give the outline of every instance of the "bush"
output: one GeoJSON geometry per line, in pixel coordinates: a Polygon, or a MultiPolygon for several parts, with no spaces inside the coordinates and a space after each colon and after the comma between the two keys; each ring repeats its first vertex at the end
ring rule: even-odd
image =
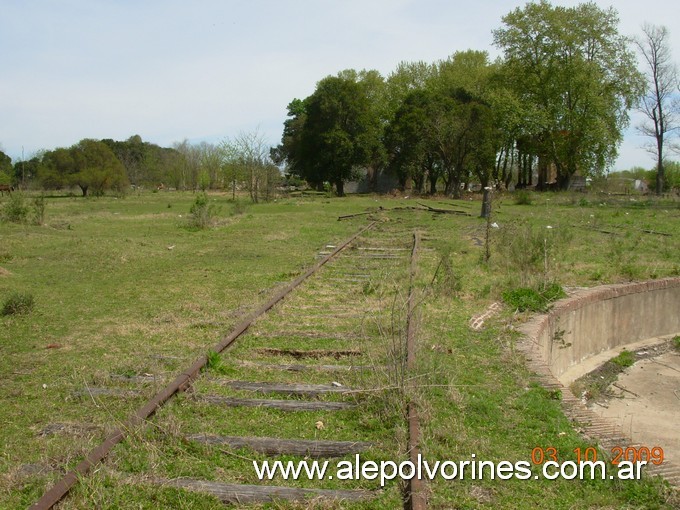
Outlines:
{"type": "Polygon", "coordinates": [[[199,193],[197,196],[195,201],[190,210],[191,217],[190,218],[190,225],[195,228],[204,229],[210,227],[213,222],[214,217],[217,211],[217,208],[214,204],[210,204],[206,193],[199,193]]]}
{"type": "Polygon", "coordinates": [[[12,315],[27,314],[34,308],[34,299],[32,294],[21,293],[15,292],[6,299],[3,305],[1,315],[5,316],[12,315]]]}
{"type": "Polygon", "coordinates": [[[15,192],[10,195],[9,200],[2,210],[2,217],[7,221],[18,223],[23,223],[26,221],[29,210],[28,206],[26,206],[23,194],[19,192],[15,192]]]}
{"type": "Polygon", "coordinates": [[[525,190],[520,190],[515,193],[515,204],[518,205],[530,205],[532,204],[532,200],[531,196],[529,192],[525,190]]]}
{"type": "Polygon", "coordinates": [[[36,225],[41,225],[44,223],[45,215],[45,198],[44,193],[35,197],[33,201],[33,223],[36,225]]]}

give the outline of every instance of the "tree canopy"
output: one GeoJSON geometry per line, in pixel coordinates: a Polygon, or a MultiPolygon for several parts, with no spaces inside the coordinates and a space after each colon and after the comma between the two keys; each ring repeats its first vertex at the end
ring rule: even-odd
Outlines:
{"type": "Polygon", "coordinates": [[[5,152],[0,151],[0,184],[10,184],[12,180],[12,175],[13,171],[12,162],[11,158],[4,153],[5,152]]]}
{"type": "MultiPolygon", "coordinates": [[[[628,112],[635,102],[641,90],[641,77],[635,66],[635,59],[626,39],[618,33],[618,20],[616,12],[611,8],[604,10],[591,3],[584,3],[570,8],[552,5],[544,0],[517,9],[502,18],[504,26],[494,32],[495,44],[504,51],[506,85],[516,96],[535,124],[527,134],[544,171],[550,163],[555,166],[560,187],[565,188],[573,174],[578,170],[585,174],[602,172],[614,161],[622,134],[629,121],[628,112]]],[[[539,185],[544,184],[545,174],[539,175],[539,185]]]]}
{"type": "Polygon", "coordinates": [[[107,145],[100,141],[89,139],[83,139],[77,144],[67,149],[62,148],[46,153],[43,159],[42,182],[45,187],[60,188],[68,186],[79,186],[84,197],[91,191],[96,195],[101,195],[106,189],[123,189],[128,183],[124,166],[107,145]]]}
{"type": "Polygon", "coordinates": [[[629,123],[628,113],[643,87],[628,40],[618,33],[618,16],[613,9],[602,9],[590,2],[571,7],[554,6],[543,0],[520,7],[503,17],[501,27],[494,32],[494,42],[503,52],[503,57],[491,63],[486,52],[472,50],[456,52],[447,59],[432,64],[403,62],[384,80],[377,72],[347,70],[319,81],[315,93],[305,99],[291,101],[281,143],[273,152],[276,162],[287,164],[287,170],[316,185],[327,180],[339,187],[361,167],[370,174],[373,169],[387,167],[404,187],[410,179],[420,192],[428,180],[431,193],[441,185],[446,194],[458,194],[462,184],[475,180],[483,186],[493,182],[508,186],[515,177],[518,186],[533,185],[533,172],[538,174],[537,188],[567,187],[576,171],[585,176],[602,174],[614,162],[624,129],[629,123]]]}
{"type": "Polygon", "coordinates": [[[338,195],[344,195],[344,183],[355,175],[356,168],[370,164],[379,158],[381,132],[378,111],[372,104],[370,94],[376,92],[376,86],[368,78],[375,79],[376,75],[360,74],[349,71],[336,76],[330,76],[320,81],[314,93],[304,100],[294,100],[289,106],[289,118],[284,128],[282,143],[277,149],[276,153],[287,160],[292,170],[313,185],[319,186],[326,182],[335,184],[338,195]]]}

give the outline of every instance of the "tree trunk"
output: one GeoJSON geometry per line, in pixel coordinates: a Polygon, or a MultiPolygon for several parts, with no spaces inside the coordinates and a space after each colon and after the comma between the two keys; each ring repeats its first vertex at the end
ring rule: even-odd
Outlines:
{"type": "Polygon", "coordinates": [[[414,185],[416,193],[420,195],[423,191],[425,178],[424,174],[420,174],[415,178],[414,179],[414,185]]]}
{"type": "Polygon", "coordinates": [[[336,185],[337,195],[338,197],[342,197],[345,196],[344,191],[344,180],[340,179],[336,181],[336,185]]]}
{"type": "Polygon", "coordinates": [[[456,180],[452,180],[452,194],[453,198],[458,199],[460,199],[462,196],[460,182],[456,180]]]}
{"type": "Polygon", "coordinates": [[[514,148],[511,153],[510,168],[509,172],[506,173],[507,163],[507,156],[505,162],[503,172],[505,188],[507,190],[511,184],[514,164],[515,154],[514,148]]]}
{"type": "Polygon", "coordinates": [[[545,157],[539,156],[538,167],[538,181],[536,185],[536,189],[540,191],[545,191],[547,188],[548,164],[545,157]]]}
{"type": "Polygon", "coordinates": [[[437,180],[438,180],[436,175],[430,174],[428,178],[430,185],[430,189],[429,193],[432,195],[436,194],[436,186],[437,180]]]}
{"type": "Polygon", "coordinates": [[[657,139],[657,152],[658,158],[657,162],[656,183],[656,195],[662,195],[664,188],[664,180],[665,180],[662,151],[662,147],[663,143],[662,138],[661,140],[657,139]]]}
{"type": "Polygon", "coordinates": [[[571,182],[571,174],[569,173],[568,173],[560,175],[558,173],[557,179],[557,183],[558,189],[564,191],[568,190],[571,182]]]}

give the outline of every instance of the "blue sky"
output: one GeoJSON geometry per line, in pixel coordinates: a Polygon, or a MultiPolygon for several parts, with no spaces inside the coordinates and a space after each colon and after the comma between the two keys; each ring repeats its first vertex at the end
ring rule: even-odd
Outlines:
{"type": "MultiPolygon", "coordinates": [[[[311,95],[319,79],[347,68],[376,69],[386,76],[402,61],[443,59],[457,50],[474,49],[485,50],[495,57],[491,31],[500,26],[502,16],[525,2],[506,0],[447,1],[441,0],[193,0],[107,0],[0,0],[0,44],[2,67],[0,74],[0,147],[15,160],[32,155],[37,150],[69,146],[86,137],[124,139],[138,133],[144,140],[167,146],[182,139],[215,141],[258,129],[272,145],[279,142],[287,104],[294,98],[311,95]]],[[[602,7],[613,6],[619,13],[621,34],[639,35],[641,23],[664,24],[670,29],[673,57],[680,61],[680,9],[674,0],[627,0],[610,2],[596,1],[602,7]]],[[[652,166],[652,157],[639,147],[645,141],[630,128],[615,167],[652,166]]],[[[569,0],[553,4],[574,5],[579,2],[569,0]]]]}

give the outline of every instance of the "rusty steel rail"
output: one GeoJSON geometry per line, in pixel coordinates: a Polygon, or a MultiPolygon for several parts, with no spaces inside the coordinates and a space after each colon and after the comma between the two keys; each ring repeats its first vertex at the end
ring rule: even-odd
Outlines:
{"type": "MultiPolygon", "coordinates": [[[[114,446],[122,441],[128,432],[137,428],[153,415],[156,411],[176,394],[189,388],[207,362],[207,355],[203,355],[157,394],[146,404],[129,417],[122,425],[109,434],[101,444],[89,452],[85,459],[47,491],[43,495],[38,501],[31,505],[30,510],[49,510],[65,496],[72,487],[97,464],[105,458],[114,446]]],[[[228,347],[251,326],[254,321],[269,310],[309,277],[350,244],[363,233],[376,225],[374,221],[337,246],[334,250],[281,290],[242,321],[211,350],[220,353],[228,347]]]]}
{"type": "MultiPolygon", "coordinates": [[[[409,292],[407,303],[406,367],[408,375],[415,368],[416,348],[416,320],[415,311],[416,305],[415,280],[417,268],[417,256],[420,240],[419,232],[415,232],[413,236],[413,244],[411,253],[410,266],[409,292]]],[[[419,444],[420,438],[420,429],[417,404],[411,397],[407,404],[408,440],[407,444],[409,459],[414,465],[418,465],[420,452],[419,444]]],[[[427,503],[424,482],[415,476],[407,482],[405,508],[409,510],[423,510],[427,507],[427,503]]],[[[411,390],[415,389],[415,384],[410,382],[411,390]]]]}

